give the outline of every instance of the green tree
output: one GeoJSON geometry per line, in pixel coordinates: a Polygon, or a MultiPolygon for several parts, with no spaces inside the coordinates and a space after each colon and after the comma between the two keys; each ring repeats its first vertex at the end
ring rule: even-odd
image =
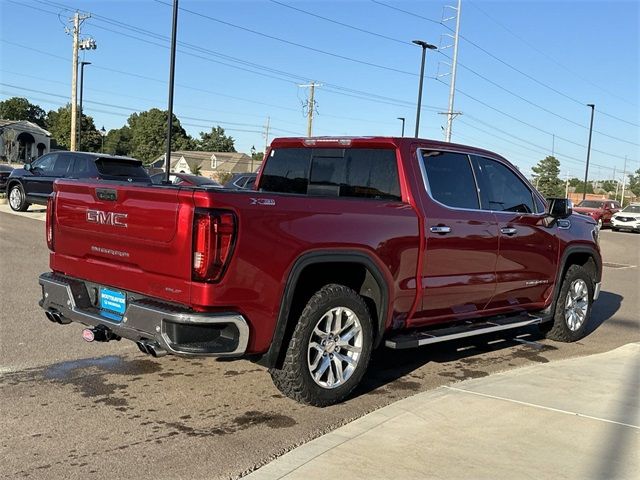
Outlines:
{"type": "Polygon", "coordinates": [[[615,180],[606,180],[601,183],[601,188],[608,193],[611,192],[615,192],[617,183],[615,180]]]}
{"type": "Polygon", "coordinates": [[[629,181],[628,182],[628,190],[632,191],[635,196],[640,196],[640,169],[639,169],[633,174],[629,174],[628,177],[629,181]]]}
{"type": "Polygon", "coordinates": [[[26,120],[34,123],[42,127],[45,127],[46,112],[39,106],[31,103],[25,98],[19,97],[13,97],[4,101],[0,101],[0,118],[10,120],[26,120]]]}
{"type": "MultiPolygon", "coordinates": [[[[50,132],[58,147],[63,148],[70,148],[71,112],[71,108],[69,104],[56,110],[52,110],[48,112],[46,120],[46,127],[50,132]]],[[[78,145],[78,151],[84,151],[96,152],[100,151],[102,140],[101,136],[94,124],[93,117],[82,114],[82,124],[81,145],[78,145]]]]}
{"type": "MultiPolygon", "coordinates": [[[[581,180],[577,178],[573,178],[569,180],[569,184],[570,186],[575,188],[575,193],[584,193],[584,182],[581,180]]],[[[587,182],[587,189],[586,193],[594,193],[593,186],[591,182],[587,182]]]]}
{"type": "Polygon", "coordinates": [[[234,140],[231,136],[226,136],[223,128],[219,126],[212,128],[210,133],[200,132],[200,138],[197,143],[197,150],[203,151],[224,152],[236,152],[234,144],[234,140]]]}
{"type": "Polygon", "coordinates": [[[106,135],[104,143],[104,152],[115,155],[122,155],[127,156],[131,155],[131,129],[126,125],[118,129],[111,129],[106,135]]]}
{"type": "Polygon", "coordinates": [[[536,166],[532,167],[534,174],[534,183],[541,194],[546,197],[560,197],[564,196],[563,182],[559,179],[560,169],[560,161],[553,156],[548,156],[539,162],[536,166]]]}
{"type": "MultiPolygon", "coordinates": [[[[143,161],[148,163],[154,160],[164,153],[166,149],[166,144],[168,112],[155,108],[146,111],[132,114],[127,120],[131,135],[130,146],[130,155],[143,161]]],[[[192,138],[188,136],[181,124],[177,116],[173,115],[172,122],[172,150],[185,150],[194,148],[194,142],[192,138]]]]}

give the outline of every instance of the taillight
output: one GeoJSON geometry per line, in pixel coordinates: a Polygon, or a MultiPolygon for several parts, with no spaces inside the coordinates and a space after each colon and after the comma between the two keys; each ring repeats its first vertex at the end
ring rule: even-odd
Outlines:
{"type": "Polygon", "coordinates": [[[193,238],[193,250],[192,269],[193,281],[216,282],[220,280],[231,258],[235,240],[235,217],[233,213],[221,211],[196,211],[194,219],[193,238]]]}
{"type": "Polygon", "coordinates": [[[46,224],[46,235],[47,245],[50,251],[54,251],[55,244],[54,239],[55,208],[55,192],[47,199],[46,224]]]}

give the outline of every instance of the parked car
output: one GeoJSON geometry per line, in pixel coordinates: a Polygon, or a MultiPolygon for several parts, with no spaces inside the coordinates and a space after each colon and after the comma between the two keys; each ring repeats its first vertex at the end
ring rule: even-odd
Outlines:
{"type": "Polygon", "coordinates": [[[14,168],[8,165],[0,164],[0,191],[5,191],[7,186],[7,180],[14,168]]]}
{"type": "Polygon", "coordinates": [[[197,188],[190,192],[165,188],[117,184],[109,188],[113,202],[101,202],[93,196],[97,183],[59,180],[48,209],[46,227],[51,271],[40,275],[41,305],[50,321],[60,324],[78,322],[88,326],[82,334],[86,341],[133,340],[146,355],[243,357],[267,366],[275,385],[286,395],[303,403],[326,406],[343,400],[362,379],[374,348],[407,349],[459,338],[536,325],[550,338],[565,342],[577,341],[589,333],[591,308],[600,291],[602,264],[595,220],[572,213],[569,199],[553,199],[548,205],[522,174],[502,156],[478,148],[414,138],[275,138],[268,152],[254,191],[197,188]]]}
{"type": "Polygon", "coordinates": [[[611,222],[612,230],[615,231],[623,230],[628,231],[632,231],[640,233],[640,203],[632,203],[620,211],[613,215],[611,222]]]}
{"type": "Polygon", "coordinates": [[[10,207],[15,211],[26,211],[31,204],[46,205],[49,197],[53,191],[54,180],[61,178],[71,178],[80,179],[91,178],[112,181],[120,181],[150,184],[151,180],[142,165],[142,161],[127,157],[114,156],[95,153],[56,151],[41,156],[31,164],[27,164],[22,168],[13,170],[7,181],[7,194],[10,207]]]}
{"type": "MultiPolygon", "coordinates": [[[[212,186],[223,187],[216,181],[206,177],[183,173],[170,173],[169,181],[174,185],[193,186],[209,185],[212,186]]],[[[151,179],[154,184],[159,184],[163,183],[167,175],[164,172],[151,175],[151,179]]]]}
{"type": "Polygon", "coordinates": [[[578,213],[584,214],[589,216],[595,220],[600,228],[606,227],[611,225],[611,219],[612,215],[620,210],[620,205],[618,201],[604,200],[582,200],[573,210],[578,213]]]}
{"type": "Polygon", "coordinates": [[[254,186],[257,177],[257,173],[241,173],[237,174],[234,174],[232,178],[228,182],[224,184],[224,188],[237,189],[241,189],[252,190],[254,186]]]}

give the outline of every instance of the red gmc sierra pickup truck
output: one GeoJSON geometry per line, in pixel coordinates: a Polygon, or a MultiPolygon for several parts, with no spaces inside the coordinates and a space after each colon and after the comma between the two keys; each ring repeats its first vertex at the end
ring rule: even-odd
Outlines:
{"type": "Polygon", "coordinates": [[[58,180],[48,205],[46,233],[52,271],[41,275],[42,305],[48,319],[61,324],[79,322],[89,327],[82,331],[86,341],[106,341],[126,338],[136,342],[142,352],[153,355],[243,357],[267,366],[277,388],[300,402],[322,406],[343,400],[362,379],[373,349],[383,346],[399,349],[537,324],[550,339],[572,342],[586,336],[592,303],[599,295],[602,264],[595,221],[572,213],[567,199],[545,200],[509,162],[495,153],[467,146],[410,138],[278,138],[271,143],[253,191],[166,185],[138,185],[125,182],[58,180]]]}

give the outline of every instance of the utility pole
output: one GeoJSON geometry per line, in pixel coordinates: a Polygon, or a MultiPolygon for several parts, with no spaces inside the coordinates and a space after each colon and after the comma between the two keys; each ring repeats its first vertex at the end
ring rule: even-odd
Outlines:
{"type": "Polygon", "coordinates": [[[552,157],[556,158],[555,157],[555,134],[552,134],[552,157]]]}
{"type": "Polygon", "coordinates": [[[264,132],[265,142],[264,153],[265,155],[269,145],[269,139],[270,121],[270,117],[268,116],[266,121],[265,128],[265,134],[264,132]]]}
{"type": "Polygon", "coordinates": [[[307,116],[308,120],[307,129],[307,137],[312,137],[313,115],[315,107],[315,87],[319,87],[323,85],[313,82],[312,82],[310,84],[304,85],[299,85],[299,87],[306,88],[310,88],[309,99],[307,103],[307,116]]]}
{"type": "Polygon", "coordinates": [[[458,0],[457,4],[457,8],[451,7],[448,7],[456,9],[456,24],[453,49],[452,67],[450,83],[449,100],[447,116],[447,121],[445,133],[445,141],[450,142],[451,140],[453,119],[460,113],[458,112],[454,112],[454,105],[455,87],[457,67],[458,48],[461,12],[461,0],[458,0]]]}
{"type": "Polygon", "coordinates": [[[89,39],[80,43],[80,31],[82,23],[87,19],[90,18],[90,14],[83,15],[76,11],[73,18],[73,28],[71,32],[66,31],[73,36],[72,65],[71,100],[71,114],[70,151],[77,151],[76,140],[77,142],[77,85],[78,63],[78,53],[79,49],[96,49],[95,40],[89,39]]]}
{"type": "Polygon", "coordinates": [[[566,175],[565,190],[565,198],[568,198],[569,179],[569,174],[567,171],[566,175]]]}
{"type": "Polygon", "coordinates": [[[623,171],[623,179],[622,190],[621,199],[620,204],[621,202],[621,207],[624,207],[624,203],[625,197],[624,198],[625,193],[626,179],[626,172],[627,156],[625,156],[625,159],[623,171]]]}

